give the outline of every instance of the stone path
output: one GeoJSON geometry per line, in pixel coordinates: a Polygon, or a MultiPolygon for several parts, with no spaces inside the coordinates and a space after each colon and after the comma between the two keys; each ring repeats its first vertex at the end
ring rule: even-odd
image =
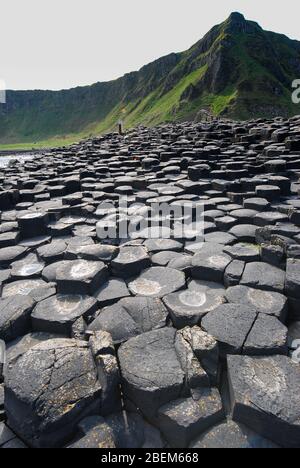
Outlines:
{"type": "Polygon", "coordinates": [[[300,353],[297,349],[300,341],[300,116],[287,120],[259,120],[240,123],[220,120],[209,124],[168,124],[150,129],[141,127],[123,136],[113,134],[35,156],[33,160],[20,161],[0,169],[0,338],[6,345],[6,364],[0,363],[0,447],[136,448],[273,447],[300,447],[300,353]]]}

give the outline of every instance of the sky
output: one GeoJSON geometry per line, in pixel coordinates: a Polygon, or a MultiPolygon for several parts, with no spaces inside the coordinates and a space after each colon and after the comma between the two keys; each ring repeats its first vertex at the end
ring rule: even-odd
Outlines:
{"type": "Polygon", "coordinates": [[[1,0],[0,51],[0,82],[4,81],[7,89],[65,89],[117,78],[171,52],[179,52],[187,49],[201,38],[213,26],[222,22],[234,11],[239,11],[247,18],[258,22],[265,29],[286,34],[293,39],[300,39],[299,18],[300,8],[297,0],[272,1],[266,0],[83,0],[1,0]]]}

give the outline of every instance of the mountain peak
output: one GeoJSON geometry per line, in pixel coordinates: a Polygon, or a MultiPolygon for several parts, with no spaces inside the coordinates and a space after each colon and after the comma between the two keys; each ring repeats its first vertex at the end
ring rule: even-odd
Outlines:
{"type": "Polygon", "coordinates": [[[232,12],[229,17],[228,19],[230,22],[237,23],[242,23],[246,22],[246,20],[244,16],[241,13],[237,12],[232,12]]]}
{"type": "Polygon", "coordinates": [[[226,22],[224,23],[227,30],[233,33],[249,32],[253,31],[253,28],[260,27],[254,23],[245,19],[245,18],[241,13],[237,12],[232,12],[226,22]]]}

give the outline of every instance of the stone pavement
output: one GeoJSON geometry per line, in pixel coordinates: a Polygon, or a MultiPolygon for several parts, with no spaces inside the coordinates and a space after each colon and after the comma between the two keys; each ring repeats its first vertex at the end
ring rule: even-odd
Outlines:
{"type": "Polygon", "coordinates": [[[216,121],[209,124],[197,123],[167,124],[149,129],[141,127],[122,136],[111,134],[38,155],[31,160],[13,163],[0,171],[0,339],[6,343],[6,363],[0,367],[0,447],[30,447],[109,448],[300,447],[300,352],[295,351],[300,340],[300,116],[289,119],[259,120],[246,122],[216,121]]]}

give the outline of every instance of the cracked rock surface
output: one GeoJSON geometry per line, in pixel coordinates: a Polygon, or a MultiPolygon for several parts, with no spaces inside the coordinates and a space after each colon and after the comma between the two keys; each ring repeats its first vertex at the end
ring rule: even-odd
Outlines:
{"type": "Polygon", "coordinates": [[[289,119],[257,120],[245,122],[220,121],[167,124],[152,128],[139,127],[122,135],[112,133],[67,147],[44,151],[29,158],[16,160],[0,167],[0,417],[0,448],[53,447],[78,448],[251,448],[300,447],[300,181],[300,116],[289,119]]]}

